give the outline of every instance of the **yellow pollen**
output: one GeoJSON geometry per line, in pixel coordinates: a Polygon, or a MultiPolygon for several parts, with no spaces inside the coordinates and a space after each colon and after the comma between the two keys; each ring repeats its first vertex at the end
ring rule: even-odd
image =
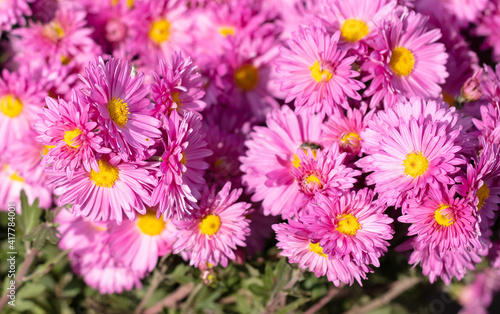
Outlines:
{"type": "Polygon", "coordinates": [[[397,47],[392,51],[392,55],[389,64],[393,72],[398,75],[402,76],[406,76],[410,75],[414,68],[415,58],[412,52],[406,48],[402,47],[397,47]]]}
{"type": "MultiPolygon", "coordinates": [[[[298,169],[300,165],[300,160],[297,154],[294,154],[294,159],[293,157],[292,164],[293,166],[298,169]]],[[[316,158],[316,150],[312,150],[314,149],[310,150],[312,151],[314,158],[316,158]]],[[[305,149],[302,150],[307,154],[307,150],[305,149]]]]}
{"type": "Polygon", "coordinates": [[[151,25],[151,27],[149,33],[149,37],[158,44],[162,44],[164,42],[169,40],[170,34],[171,23],[164,19],[154,21],[151,25]]]}
{"type": "Polygon", "coordinates": [[[258,69],[251,64],[244,64],[236,69],[234,75],[234,80],[237,86],[241,89],[245,91],[249,91],[254,89],[258,85],[259,77],[258,69]]]}
{"type": "Polygon", "coordinates": [[[342,137],[341,142],[343,144],[347,144],[351,141],[357,139],[357,140],[361,140],[360,136],[356,133],[351,132],[349,133],[348,133],[342,137]]]}
{"type": "Polygon", "coordinates": [[[358,222],[356,217],[351,214],[345,214],[337,216],[338,222],[338,226],[337,224],[336,230],[344,234],[349,235],[355,235],[358,229],[361,229],[361,225],[358,222]]]}
{"type": "Polygon", "coordinates": [[[158,219],[156,217],[156,213],[153,211],[147,211],[145,215],[139,215],[137,222],[138,227],[142,233],[147,235],[154,236],[161,234],[165,228],[166,223],[164,222],[162,218],[158,219]]]}
{"type": "Polygon", "coordinates": [[[235,29],[234,27],[227,26],[219,28],[219,32],[222,36],[226,37],[230,35],[234,36],[235,34],[235,29]]]}
{"type": "Polygon", "coordinates": [[[436,221],[439,225],[447,227],[453,224],[455,220],[452,213],[444,214],[441,212],[445,209],[451,207],[442,203],[435,211],[435,212],[434,216],[436,221]]]}
{"type": "Polygon", "coordinates": [[[25,179],[18,175],[17,171],[15,171],[11,176],[10,174],[10,179],[14,181],[17,181],[23,183],[25,182],[25,179]]]}
{"type": "Polygon", "coordinates": [[[367,25],[364,21],[357,19],[351,18],[344,21],[341,28],[341,36],[347,41],[352,42],[356,42],[360,40],[370,33],[369,29],[367,25]]]}
{"type": "Polygon", "coordinates": [[[309,69],[311,71],[311,75],[315,81],[320,82],[327,82],[333,77],[333,73],[332,73],[326,69],[321,68],[321,63],[320,61],[316,61],[309,69]]]}
{"type": "Polygon", "coordinates": [[[405,167],[405,171],[404,169],[405,174],[415,177],[419,176],[425,173],[428,168],[428,162],[427,158],[420,153],[421,152],[415,153],[414,152],[407,155],[405,161],[404,159],[403,163],[405,167]]]}
{"type": "Polygon", "coordinates": [[[15,118],[20,115],[23,109],[23,105],[21,101],[16,97],[12,95],[7,95],[0,98],[0,109],[2,113],[6,116],[10,118],[15,118]]]}
{"type": "Polygon", "coordinates": [[[101,187],[110,188],[114,186],[115,182],[119,177],[119,170],[115,167],[111,165],[108,162],[101,160],[98,161],[99,172],[95,172],[94,170],[91,170],[90,177],[94,184],[101,187]]]}
{"type": "Polygon", "coordinates": [[[55,147],[55,145],[45,145],[45,146],[43,150],[43,156],[47,154],[49,151],[51,149],[55,147]]]}
{"type": "Polygon", "coordinates": [[[44,37],[56,42],[65,37],[65,33],[60,23],[56,21],[53,21],[48,24],[44,25],[43,33],[44,37]]]}
{"type": "Polygon", "coordinates": [[[64,135],[64,143],[65,141],[67,145],[73,148],[77,148],[81,146],[80,145],[74,143],[74,139],[79,135],[83,133],[82,132],[80,129],[76,128],[76,129],[70,131],[66,131],[64,135]]]}
{"type": "Polygon", "coordinates": [[[307,183],[311,183],[314,182],[317,186],[321,188],[322,186],[322,185],[319,178],[317,176],[313,175],[309,175],[305,180],[307,183]]]}
{"type": "Polygon", "coordinates": [[[172,101],[176,103],[178,106],[178,107],[182,106],[182,101],[179,97],[179,92],[174,92],[170,95],[172,96],[172,101]]]}
{"type": "Polygon", "coordinates": [[[199,224],[200,230],[202,234],[210,236],[213,235],[219,230],[221,223],[219,216],[210,214],[211,215],[206,216],[199,224]]]}
{"type": "Polygon", "coordinates": [[[127,103],[124,103],[122,99],[114,97],[113,97],[107,106],[107,109],[111,119],[119,126],[122,127],[126,125],[128,121],[129,110],[128,109],[127,103]]]}
{"type": "Polygon", "coordinates": [[[309,247],[309,251],[313,252],[323,257],[328,257],[326,256],[328,255],[324,254],[323,249],[319,244],[320,243],[314,243],[310,242],[309,247]]]}
{"type": "Polygon", "coordinates": [[[186,165],[186,157],[184,151],[182,154],[182,157],[180,161],[183,165],[186,165]]]}
{"type": "Polygon", "coordinates": [[[67,65],[71,62],[71,58],[67,56],[63,55],[61,55],[61,64],[66,65],[67,65]]]}
{"type": "Polygon", "coordinates": [[[477,192],[477,196],[479,200],[477,207],[478,210],[481,210],[484,205],[485,202],[488,198],[490,194],[490,190],[487,184],[485,183],[483,183],[483,184],[479,190],[477,192]]]}
{"type": "Polygon", "coordinates": [[[136,1],[132,0],[127,0],[127,5],[131,10],[134,6],[134,2],[136,1]]]}

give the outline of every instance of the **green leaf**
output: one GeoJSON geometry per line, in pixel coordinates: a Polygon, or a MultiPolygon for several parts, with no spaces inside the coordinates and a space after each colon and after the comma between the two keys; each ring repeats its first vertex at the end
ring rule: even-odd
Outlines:
{"type": "Polygon", "coordinates": [[[40,283],[28,282],[23,285],[19,290],[16,296],[20,299],[29,299],[34,298],[38,296],[43,293],[46,289],[46,286],[40,283]]]}
{"type": "Polygon", "coordinates": [[[44,223],[44,224],[39,225],[29,234],[25,236],[25,240],[33,241],[33,245],[36,250],[41,250],[45,244],[47,240],[55,244],[59,241],[57,235],[58,232],[56,228],[48,225],[44,223]]]}
{"type": "Polygon", "coordinates": [[[25,235],[30,234],[35,227],[39,225],[41,221],[40,218],[41,214],[41,210],[38,205],[39,201],[37,197],[31,206],[28,202],[26,194],[23,189],[21,192],[21,215],[20,223],[25,235]]]}

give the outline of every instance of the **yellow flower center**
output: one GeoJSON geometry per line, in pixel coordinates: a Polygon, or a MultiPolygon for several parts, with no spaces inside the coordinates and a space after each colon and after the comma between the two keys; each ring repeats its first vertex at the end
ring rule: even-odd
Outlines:
{"type": "Polygon", "coordinates": [[[147,211],[145,215],[139,215],[137,222],[137,225],[142,233],[147,235],[154,236],[161,234],[165,228],[166,223],[164,222],[162,218],[158,219],[156,217],[156,213],[153,211],[147,211]]]}
{"type": "Polygon", "coordinates": [[[402,47],[397,47],[392,51],[392,55],[389,64],[393,72],[398,75],[406,76],[410,75],[414,68],[415,58],[412,52],[406,48],[402,47]]]}
{"type": "Polygon", "coordinates": [[[221,223],[219,216],[210,214],[211,215],[206,216],[199,224],[200,230],[202,234],[210,236],[213,235],[219,230],[221,223]]]}
{"type": "Polygon", "coordinates": [[[322,185],[319,178],[317,176],[313,175],[309,175],[305,180],[307,183],[311,183],[314,182],[320,189],[322,186],[322,185]]]}
{"type": "Polygon", "coordinates": [[[20,115],[23,109],[23,105],[21,101],[19,101],[19,99],[12,95],[5,95],[7,96],[3,96],[0,100],[0,109],[2,113],[6,116],[10,118],[14,118],[20,115]]]}
{"type": "Polygon", "coordinates": [[[56,21],[52,21],[44,26],[43,32],[43,36],[53,41],[57,41],[65,37],[65,33],[60,23],[56,21]]]}
{"type": "Polygon", "coordinates": [[[158,44],[160,44],[168,40],[170,36],[170,33],[171,23],[164,19],[154,21],[151,25],[151,27],[149,32],[149,36],[152,40],[158,44]]]}
{"type": "Polygon", "coordinates": [[[435,211],[435,212],[434,216],[436,221],[439,225],[447,227],[453,224],[455,220],[452,213],[444,214],[443,215],[443,210],[450,207],[450,206],[443,204],[441,204],[435,211]]]}
{"type": "Polygon", "coordinates": [[[71,61],[72,59],[69,57],[65,55],[61,55],[61,64],[66,65],[68,65],[71,61]]]}
{"type": "MultiPolygon", "coordinates": [[[[292,165],[296,168],[298,169],[300,165],[300,160],[297,154],[294,154],[294,157],[292,161],[292,165]]],[[[312,151],[314,158],[316,158],[316,150],[314,149],[310,150],[312,151]]],[[[307,155],[307,150],[303,149],[303,150],[307,155]]]]}
{"type": "Polygon", "coordinates": [[[45,145],[45,146],[43,150],[43,156],[47,154],[49,151],[51,149],[55,147],[55,145],[45,145]]]}
{"type": "Polygon", "coordinates": [[[127,0],[127,6],[131,9],[133,8],[134,4],[135,1],[133,0],[127,0]]]}
{"type": "Polygon", "coordinates": [[[318,82],[327,82],[333,77],[333,73],[332,73],[326,69],[322,69],[320,61],[317,61],[309,68],[311,72],[311,77],[318,82]]]}
{"type": "Polygon", "coordinates": [[[94,170],[91,170],[90,177],[94,184],[97,186],[109,188],[113,187],[115,183],[119,177],[119,170],[115,167],[111,165],[108,162],[101,160],[98,161],[99,172],[95,172],[94,170]]]}
{"type": "Polygon", "coordinates": [[[230,26],[227,26],[219,28],[219,32],[222,36],[226,37],[230,35],[234,36],[235,34],[235,28],[230,26]]]}
{"type": "Polygon", "coordinates": [[[314,243],[310,242],[309,247],[309,251],[313,252],[323,257],[328,257],[326,256],[328,255],[324,254],[323,249],[319,244],[320,243],[314,243]]]}
{"type": "Polygon", "coordinates": [[[178,107],[182,106],[182,100],[180,100],[179,96],[179,92],[174,92],[171,94],[173,102],[175,102],[178,106],[178,107]]]}
{"type": "Polygon", "coordinates": [[[257,85],[259,80],[259,74],[257,68],[251,64],[244,64],[235,70],[234,77],[235,82],[237,86],[241,89],[245,91],[249,91],[254,89],[257,85]]]}
{"type": "Polygon", "coordinates": [[[10,179],[14,181],[17,181],[23,183],[25,182],[25,179],[20,176],[19,176],[17,171],[15,171],[11,176],[10,174],[10,179]]]}
{"type": "Polygon", "coordinates": [[[68,146],[72,147],[73,148],[77,148],[81,146],[78,144],[74,144],[74,140],[78,135],[82,134],[82,131],[80,129],[76,128],[76,129],[70,131],[66,131],[64,135],[64,140],[68,146]]]}
{"type": "Polygon", "coordinates": [[[336,228],[336,230],[344,234],[349,235],[355,235],[357,231],[357,230],[361,228],[361,226],[358,222],[356,217],[351,214],[345,214],[337,216],[337,219],[339,219],[338,224],[336,228]]]}
{"type": "Polygon", "coordinates": [[[186,160],[187,162],[185,154],[183,151],[182,156],[182,157],[180,161],[183,165],[186,165],[186,160]]]}
{"type": "Polygon", "coordinates": [[[128,121],[129,110],[128,109],[127,103],[124,103],[122,99],[114,97],[113,97],[111,101],[108,103],[107,108],[109,114],[111,119],[119,126],[122,127],[126,125],[128,121]]]}
{"type": "Polygon", "coordinates": [[[483,184],[479,190],[477,192],[477,196],[479,200],[479,202],[477,206],[478,210],[481,210],[484,205],[485,202],[488,198],[490,194],[490,190],[487,184],[485,183],[483,183],[483,184]]]}
{"type": "Polygon", "coordinates": [[[341,138],[341,143],[343,144],[347,144],[351,141],[357,139],[357,140],[361,140],[360,136],[356,133],[351,132],[349,133],[348,133],[341,138]]]}
{"type": "Polygon", "coordinates": [[[419,176],[425,173],[428,168],[428,161],[426,157],[425,157],[420,153],[411,153],[407,155],[405,160],[403,161],[405,168],[404,172],[408,175],[415,177],[419,176]]]}
{"type": "Polygon", "coordinates": [[[341,36],[347,41],[352,42],[356,42],[368,35],[370,31],[367,25],[364,21],[352,18],[351,18],[344,21],[341,28],[341,36]]]}

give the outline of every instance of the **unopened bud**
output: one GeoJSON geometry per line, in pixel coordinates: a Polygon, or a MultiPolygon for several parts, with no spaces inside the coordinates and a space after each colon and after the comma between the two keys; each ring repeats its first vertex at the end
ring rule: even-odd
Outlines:
{"type": "Polygon", "coordinates": [[[474,102],[480,99],[483,95],[480,84],[481,81],[480,72],[476,72],[473,76],[466,80],[461,90],[461,94],[463,98],[464,98],[466,102],[474,102]]]}

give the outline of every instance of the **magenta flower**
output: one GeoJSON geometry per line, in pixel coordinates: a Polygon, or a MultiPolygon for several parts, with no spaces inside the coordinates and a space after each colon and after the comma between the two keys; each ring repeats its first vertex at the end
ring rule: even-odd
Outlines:
{"type": "Polygon", "coordinates": [[[23,27],[26,23],[24,16],[31,16],[32,12],[29,5],[34,0],[6,0],[1,2],[0,3],[0,31],[10,31],[13,25],[19,24],[23,27]]]}
{"type": "Polygon", "coordinates": [[[55,170],[66,172],[70,180],[74,171],[82,167],[88,172],[92,170],[99,171],[97,160],[98,154],[108,153],[112,152],[109,148],[103,147],[103,141],[97,132],[97,123],[89,119],[89,105],[81,105],[75,91],[70,102],[66,102],[61,99],[58,102],[52,98],[46,97],[47,108],[43,108],[43,112],[38,115],[40,119],[35,121],[34,127],[38,134],[37,141],[47,146],[51,147],[45,155],[43,161],[45,165],[49,165],[55,170]]]}
{"type": "Polygon", "coordinates": [[[398,219],[400,222],[412,224],[408,230],[408,236],[416,236],[415,241],[429,246],[429,250],[434,250],[440,253],[445,253],[451,251],[463,253],[464,251],[468,251],[480,248],[479,235],[479,222],[475,208],[469,204],[467,199],[463,198],[455,198],[456,189],[452,186],[449,190],[445,185],[440,188],[430,189],[422,199],[422,202],[417,202],[412,199],[408,200],[409,206],[398,219]]]}
{"type": "Polygon", "coordinates": [[[167,136],[167,140],[163,143],[165,150],[161,157],[161,162],[159,166],[159,181],[152,194],[151,201],[153,206],[158,206],[158,216],[163,214],[165,220],[172,218],[183,218],[192,212],[192,208],[197,208],[196,201],[201,195],[201,191],[205,183],[203,176],[204,172],[209,166],[204,160],[213,153],[207,147],[201,121],[200,116],[192,112],[187,112],[182,120],[176,110],[171,112],[170,117],[166,118],[164,123],[167,136]]]}
{"type": "Polygon", "coordinates": [[[121,262],[125,266],[141,274],[153,271],[157,263],[159,257],[168,254],[172,251],[175,240],[176,229],[171,221],[166,221],[156,218],[156,212],[148,209],[144,215],[139,214],[134,221],[128,220],[124,221],[121,225],[111,223],[108,230],[109,238],[110,253],[116,260],[121,262]]]}
{"type": "Polygon", "coordinates": [[[366,279],[366,273],[374,272],[364,264],[357,264],[348,258],[344,259],[339,257],[330,258],[323,252],[323,248],[319,243],[311,241],[309,237],[310,231],[300,222],[293,220],[289,220],[288,223],[284,223],[273,225],[278,242],[277,247],[282,250],[280,255],[288,257],[290,263],[298,263],[300,268],[314,272],[317,277],[327,276],[328,280],[334,283],[334,285],[339,286],[341,282],[351,285],[355,279],[362,286],[361,279],[366,279]]]}
{"type": "Polygon", "coordinates": [[[297,183],[290,174],[292,167],[298,167],[300,162],[296,154],[297,148],[316,150],[321,147],[321,129],[322,117],[317,115],[296,114],[287,106],[283,106],[280,110],[276,110],[267,115],[267,127],[256,126],[245,143],[248,148],[245,156],[240,157],[241,164],[241,170],[245,173],[242,178],[243,184],[246,185],[248,193],[255,193],[252,197],[252,201],[262,201],[263,210],[265,215],[293,215],[296,211],[293,206],[302,198],[297,183]]]}
{"type": "Polygon", "coordinates": [[[309,147],[306,152],[300,148],[296,149],[297,161],[298,167],[291,167],[291,175],[297,183],[299,190],[303,196],[301,204],[295,204],[297,208],[301,209],[311,202],[316,200],[315,198],[318,193],[329,197],[340,196],[342,192],[351,188],[356,181],[355,176],[359,176],[361,172],[345,166],[343,162],[345,158],[345,153],[339,153],[339,144],[335,143],[324,150],[317,149],[314,153],[309,147]]]}
{"type": "Polygon", "coordinates": [[[310,239],[314,242],[318,242],[329,259],[338,258],[352,259],[356,264],[372,264],[378,268],[380,264],[378,260],[386,251],[393,233],[391,226],[393,219],[384,214],[386,207],[381,203],[373,200],[374,195],[373,191],[366,188],[356,193],[356,191],[346,192],[337,198],[328,197],[321,195],[317,197],[318,202],[307,207],[308,213],[301,217],[306,227],[311,232],[310,239]]]}
{"type": "Polygon", "coordinates": [[[152,146],[161,135],[159,128],[161,122],[150,115],[152,111],[152,103],[146,98],[147,90],[142,84],[144,77],[144,73],[139,73],[132,78],[130,64],[122,59],[111,59],[106,63],[100,58],[86,68],[86,78],[81,78],[87,87],[81,90],[84,95],[83,104],[89,104],[91,108],[97,110],[97,120],[100,134],[104,139],[105,145],[113,149],[125,160],[133,160],[140,157],[144,157],[145,150],[152,146]]]}
{"type": "Polygon", "coordinates": [[[356,91],[365,87],[363,83],[352,78],[360,75],[350,67],[356,60],[355,56],[346,57],[346,52],[337,48],[340,32],[336,32],[333,36],[328,35],[324,29],[318,26],[311,26],[306,28],[301,28],[296,32],[292,34],[292,39],[288,41],[289,48],[281,48],[281,57],[277,61],[277,72],[282,75],[278,79],[281,84],[281,90],[288,93],[285,102],[291,102],[294,98],[297,112],[304,111],[308,114],[317,113],[331,115],[337,104],[347,109],[347,97],[358,100],[362,98],[356,91]]]}
{"type": "Polygon", "coordinates": [[[448,56],[442,43],[435,43],[442,36],[439,29],[428,30],[426,25],[428,18],[412,11],[403,15],[391,23],[386,23],[381,30],[381,36],[375,37],[371,44],[376,51],[370,55],[371,59],[363,64],[362,68],[370,73],[373,80],[365,92],[365,96],[372,96],[370,106],[376,108],[382,99],[385,107],[391,107],[403,96],[408,98],[414,96],[425,98],[437,98],[441,92],[440,84],[444,83],[448,74],[445,67],[448,56]]]}
{"type": "Polygon", "coordinates": [[[10,72],[4,69],[0,78],[0,139],[0,151],[5,151],[12,142],[22,140],[22,136],[30,130],[34,121],[42,110],[43,104],[43,98],[47,95],[43,90],[43,86],[33,77],[31,71],[25,66],[18,68],[17,72],[10,72]]]}
{"type": "Polygon", "coordinates": [[[185,251],[190,253],[190,265],[199,267],[208,263],[215,266],[219,264],[227,268],[228,260],[236,259],[235,252],[237,246],[246,247],[245,238],[250,234],[249,221],[245,216],[248,212],[250,204],[243,202],[236,202],[242,192],[242,188],[231,191],[231,182],[224,185],[221,191],[215,194],[215,186],[210,189],[205,187],[199,206],[200,208],[191,219],[174,221],[175,226],[179,229],[174,247],[174,253],[185,251]]]}
{"type": "Polygon", "coordinates": [[[154,179],[144,167],[144,162],[131,163],[121,162],[119,157],[115,155],[109,159],[103,158],[97,161],[99,171],[75,170],[70,181],[65,172],[50,170],[51,182],[54,186],[54,194],[61,196],[56,200],[60,206],[67,204],[73,204],[72,209],[76,216],[88,217],[92,221],[116,221],[119,225],[123,219],[123,213],[129,220],[134,220],[137,212],[145,215],[146,209],[145,204],[150,203],[150,192],[156,183],[154,179]]]}
{"type": "Polygon", "coordinates": [[[167,116],[173,110],[177,110],[182,117],[185,111],[201,111],[206,107],[206,103],[200,99],[205,95],[202,89],[202,84],[201,75],[197,72],[197,68],[193,63],[191,58],[183,58],[181,54],[177,52],[172,55],[172,61],[167,64],[164,59],[160,59],[160,67],[159,72],[154,72],[155,82],[151,86],[152,97],[155,103],[155,110],[167,116]]]}

